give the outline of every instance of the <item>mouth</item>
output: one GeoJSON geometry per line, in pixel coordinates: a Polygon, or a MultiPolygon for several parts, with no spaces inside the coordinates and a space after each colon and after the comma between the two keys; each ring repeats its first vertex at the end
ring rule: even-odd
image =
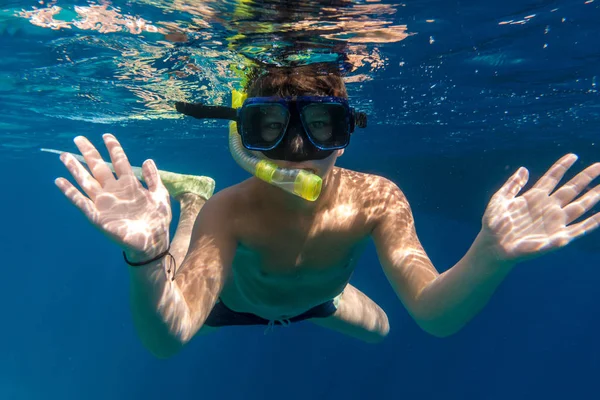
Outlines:
{"type": "Polygon", "coordinates": [[[281,166],[285,168],[295,169],[299,169],[318,175],[319,171],[315,168],[311,166],[302,165],[297,163],[283,162],[285,163],[277,163],[281,166]]]}

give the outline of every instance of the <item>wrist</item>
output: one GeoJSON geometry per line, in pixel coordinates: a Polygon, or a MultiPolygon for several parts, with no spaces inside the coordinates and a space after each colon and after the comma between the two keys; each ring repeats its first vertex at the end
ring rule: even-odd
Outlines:
{"type": "Polygon", "coordinates": [[[162,254],[166,254],[169,248],[169,243],[157,245],[150,248],[144,251],[140,251],[132,249],[127,249],[122,252],[127,261],[132,264],[146,263],[162,254]]]}
{"type": "Polygon", "coordinates": [[[507,269],[512,268],[516,263],[508,257],[498,244],[497,241],[482,229],[477,236],[468,252],[474,257],[492,268],[507,269]]]}

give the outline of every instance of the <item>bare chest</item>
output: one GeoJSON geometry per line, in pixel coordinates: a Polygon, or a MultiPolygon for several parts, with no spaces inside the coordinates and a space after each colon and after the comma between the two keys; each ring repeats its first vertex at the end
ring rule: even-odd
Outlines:
{"type": "Polygon", "coordinates": [[[350,229],[339,224],[328,224],[321,219],[303,221],[279,220],[274,221],[266,220],[264,224],[256,225],[239,238],[239,245],[234,259],[231,278],[225,288],[223,296],[229,306],[239,311],[253,312],[259,315],[293,315],[330,299],[341,293],[351,277],[358,259],[364,249],[368,236],[363,229],[350,229]]]}
{"type": "Polygon", "coordinates": [[[232,268],[232,275],[223,292],[223,298],[230,307],[238,311],[251,312],[268,319],[272,319],[284,315],[296,315],[333,298],[342,292],[352,276],[357,261],[364,247],[362,241],[351,246],[345,243],[337,253],[334,248],[323,243],[309,241],[303,248],[290,246],[283,243],[279,246],[249,247],[241,244],[237,249],[232,268]]]}
{"type": "Polygon", "coordinates": [[[357,250],[365,239],[367,235],[360,225],[335,222],[330,218],[321,215],[313,219],[272,219],[254,229],[250,229],[240,239],[240,244],[254,254],[259,271],[266,275],[285,275],[301,272],[306,274],[321,273],[346,265],[356,254],[357,250]]]}

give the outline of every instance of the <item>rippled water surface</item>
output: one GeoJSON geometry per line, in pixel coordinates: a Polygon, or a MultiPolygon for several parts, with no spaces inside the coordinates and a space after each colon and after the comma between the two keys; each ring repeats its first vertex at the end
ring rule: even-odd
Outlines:
{"type": "Polygon", "coordinates": [[[73,120],[82,131],[108,130],[114,126],[143,128],[128,131],[130,135],[162,141],[176,137],[206,137],[207,143],[223,139],[220,134],[207,128],[225,125],[208,121],[198,130],[198,121],[185,121],[174,111],[173,103],[180,100],[227,104],[230,90],[238,85],[245,67],[253,63],[288,65],[323,61],[336,62],[345,72],[350,95],[356,106],[370,113],[371,128],[366,140],[376,146],[398,139],[413,151],[440,152],[483,148],[490,149],[540,145],[577,140],[593,146],[598,126],[598,64],[600,53],[597,37],[598,1],[531,1],[527,2],[423,1],[396,3],[373,1],[251,1],[145,0],[91,2],[58,0],[49,2],[10,2],[0,10],[0,100],[3,106],[0,151],[11,157],[26,149],[62,144],[73,135],[73,120]]]}

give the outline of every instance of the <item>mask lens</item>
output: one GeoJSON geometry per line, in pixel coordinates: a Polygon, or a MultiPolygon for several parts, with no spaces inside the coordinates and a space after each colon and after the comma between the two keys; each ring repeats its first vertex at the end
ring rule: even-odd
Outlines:
{"type": "Polygon", "coordinates": [[[270,149],[277,145],[285,133],[289,120],[289,114],[286,108],[280,104],[252,104],[245,106],[241,121],[242,131],[242,138],[245,146],[258,150],[265,150],[270,149]]]}
{"type": "Polygon", "coordinates": [[[316,103],[306,105],[302,110],[302,121],[307,132],[316,145],[328,148],[340,148],[346,146],[349,141],[349,129],[347,121],[347,109],[342,104],[328,103],[316,103]]]}

